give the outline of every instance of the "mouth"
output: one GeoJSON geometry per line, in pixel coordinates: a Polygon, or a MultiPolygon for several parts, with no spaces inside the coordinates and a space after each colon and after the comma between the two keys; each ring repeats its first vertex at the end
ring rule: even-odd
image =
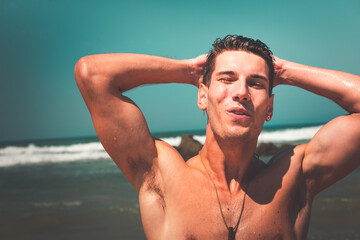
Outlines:
{"type": "Polygon", "coordinates": [[[250,116],[249,112],[245,109],[241,108],[232,108],[228,110],[227,111],[227,112],[232,114],[242,116],[242,115],[249,116],[250,116]]]}
{"type": "Polygon", "coordinates": [[[237,120],[243,120],[248,119],[252,116],[251,115],[246,109],[242,108],[239,108],[235,107],[237,108],[232,108],[226,111],[228,115],[232,116],[231,117],[236,119],[237,120]]]}

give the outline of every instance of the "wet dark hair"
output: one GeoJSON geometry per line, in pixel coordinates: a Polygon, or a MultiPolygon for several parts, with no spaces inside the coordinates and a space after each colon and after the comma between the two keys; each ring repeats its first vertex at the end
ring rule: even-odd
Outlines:
{"type": "Polygon", "coordinates": [[[249,52],[259,56],[265,60],[268,66],[269,70],[269,96],[271,96],[273,87],[274,69],[273,60],[271,51],[266,44],[259,40],[256,40],[238,35],[228,35],[223,38],[216,39],[212,46],[213,46],[208,55],[208,57],[204,67],[204,73],[203,82],[206,86],[210,87],[211,76],[214,70],[215,60],[218,55],[225,51],[234,50],[241,50],[249,52]]]}

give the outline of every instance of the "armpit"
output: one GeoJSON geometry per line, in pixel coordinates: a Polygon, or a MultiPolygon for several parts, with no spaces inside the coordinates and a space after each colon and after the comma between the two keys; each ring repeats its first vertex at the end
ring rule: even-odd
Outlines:
{"type": "Polygon", "coordinates": [[[145,172],[144,177],[144,183],[145,191],[150,192],[148,193],[153,193],[158,197],[160,205],[161,205],[164,211],[165,211],[166,204],[165,202],[164,193],[161,187],[159,179],[154,170],[155,169],[151,169],[150,171],[145,172]]]}

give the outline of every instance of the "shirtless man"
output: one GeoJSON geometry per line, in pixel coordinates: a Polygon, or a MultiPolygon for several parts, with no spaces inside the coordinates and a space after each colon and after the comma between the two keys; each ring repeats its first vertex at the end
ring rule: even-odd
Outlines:
{"type": "Polygon", "coordinates": [[[239,36],[229,36],[217,41],[208,58],[204,55],[188,60],[177,60],[137,54],[109,54],[89,56],[80,59],[75,68],[76,81],[89,110],[98,136],[105,149],[138,193],[143,226],[147,239],[306,239],[313,199],[317,194],[354,170],[360,163],[360,77],[352,74],[306,66],[276,58],[273,64],[270,50],[261,42],[239,36]],[[199,154],[186,162],[172,146],[151,136],[143,115],[132,100],[124,96],[123,92],[144,84],[155,84],[160,83],[184,83],[198,86],[198,107],[207,112],[206,141],[199,154]],[[284,84],[300,87],[334,101],[351,114],[336,118],[323,126],[310,142],[278,153],[266,165],[254,155],[258,137],[265,121],[269,121],[273,113],[273,103],[272,86],[284,84]]]}

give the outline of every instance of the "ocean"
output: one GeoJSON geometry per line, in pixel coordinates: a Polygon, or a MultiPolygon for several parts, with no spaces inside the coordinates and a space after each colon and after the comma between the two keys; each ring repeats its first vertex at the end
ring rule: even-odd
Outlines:
{"type": "MultiPolygon", "coordinates": [[[[136,192],[109,157],[96,137],[78,138],[43,140],[8,142],[0,142],[0,239],[130,239],[145,239],[141,223],[139,208],[136,192]]],[[[308,239],[360,239],[360,169],[356,169],[353,173],[320,194],[316,199],[313,205],[312,214],[308,239]]],[[[293,126],[266,128],[259,137],[259,143],[269,142],[279,145],[286,143],[297,144],[308,142],[322,125],[312,125],[310,126],[293,126]]],[[[195,139],[203,143],[205,139],[203,130],[190,132],[160,133],[154,135],[174,146],[180,145],[181,137],[185,133],[193,134],[195,139]]],[[[270,157],[260,156],[262,160],[267,161],[270,157]]]]}

